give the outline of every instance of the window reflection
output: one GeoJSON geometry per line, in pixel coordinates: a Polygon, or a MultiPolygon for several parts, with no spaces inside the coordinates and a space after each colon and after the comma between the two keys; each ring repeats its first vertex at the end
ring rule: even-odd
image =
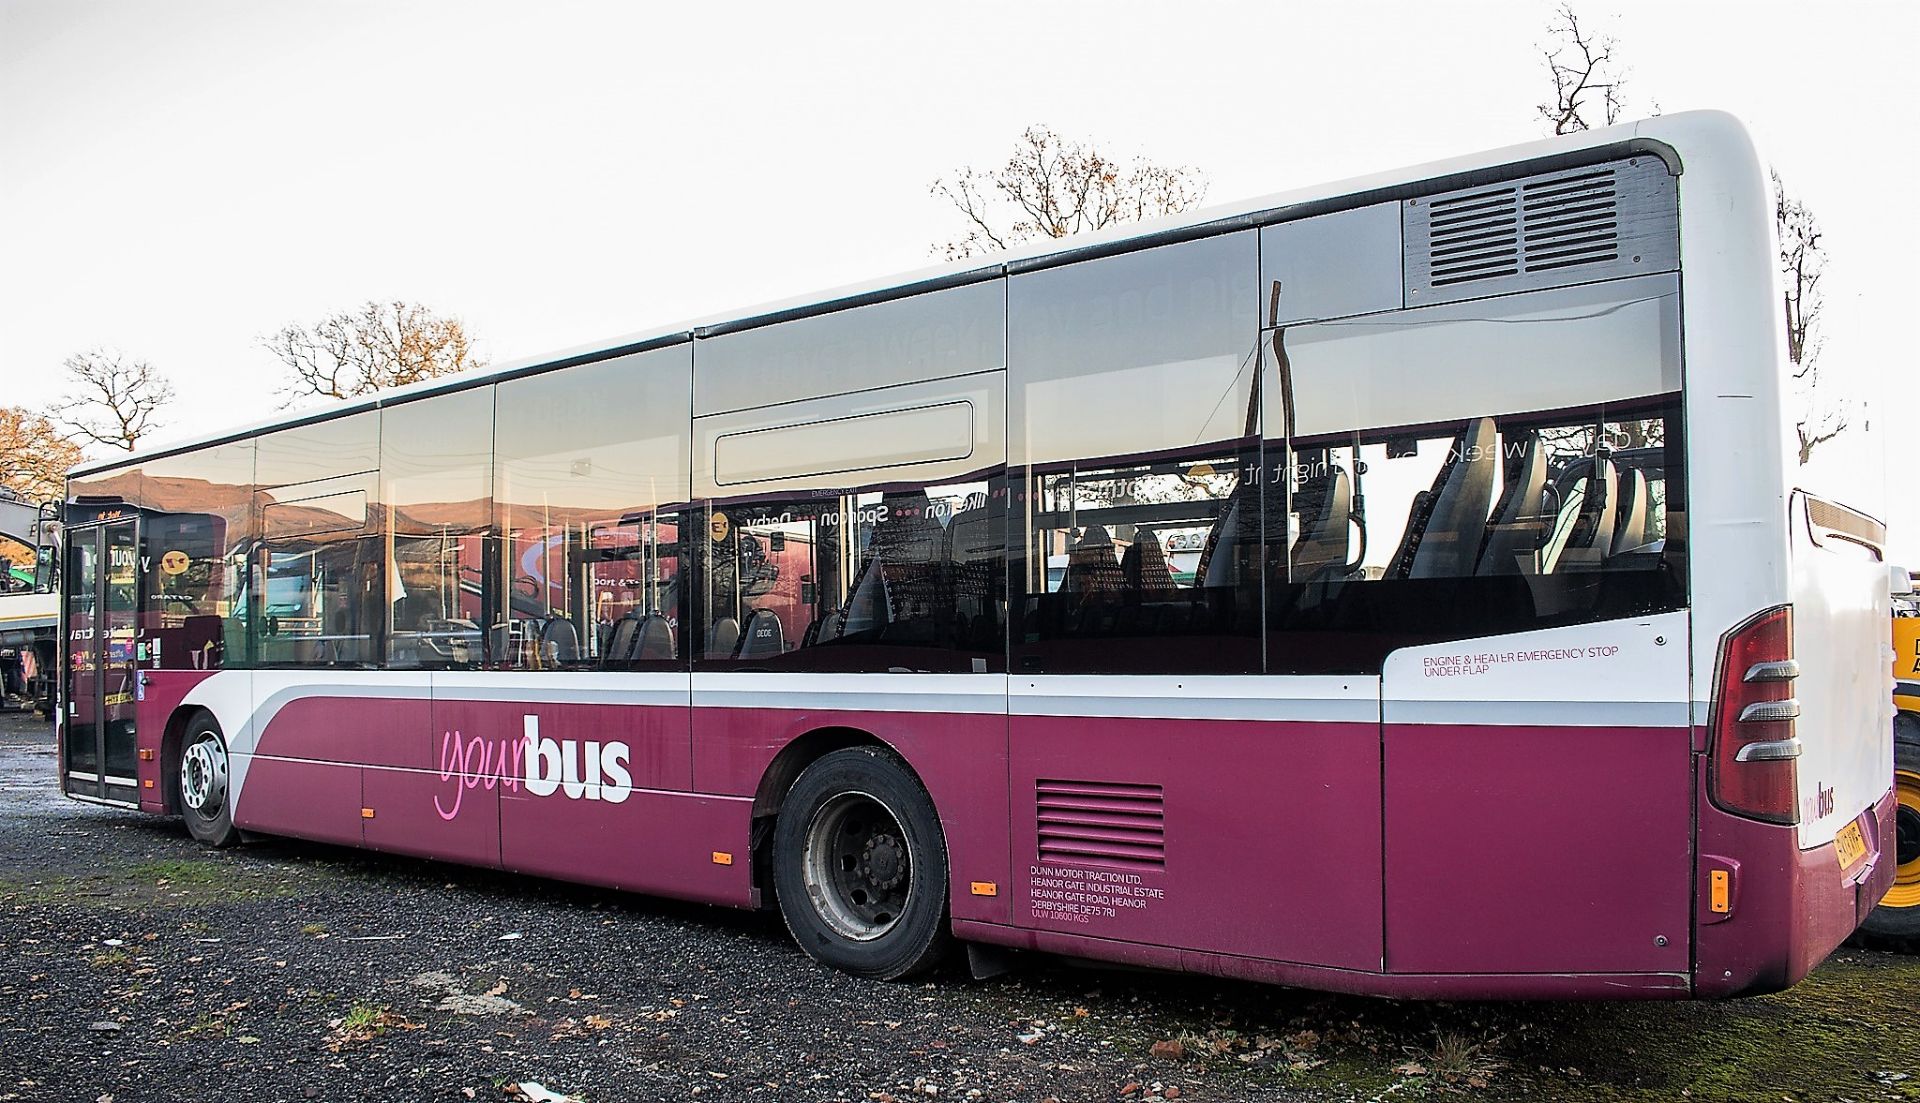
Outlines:
{"type": "Polygon", "coordinates": [[[1014,510],[1023,529],[1014,576],[1021,591],[1012,647],[1017,672],[1256,673],[1260,670],[1260,573],[1263,512],[1261,471],[1256,234],[1239,232],[1012,277],[1008,284],[1009,352],[1017,452],[1022,480],[1014,510]]]}
{"type": "Polygon", "coordinates": [[[690,350],[676,346],[502,383],[496,452],[500,595],[490,603],[489,645],[493,664],[523,670],[669,668],[683,661],[682,523],[689,486],[690,350]]]}
{"type": "Polygon", "coordinates": [[[1022,653],[1026,669],[1099,672],[1193,670],[1256,672],[1262,510],[1258,459],[1253,449],[1216,446],[1150,461],[1039,471],[1030,478],[1022,653]]]}
{"type": "Polygon", "coordinates": [[[295,495],[339,487],[339,479],[313,488],[278,488],[272,495],[290,500],[269,500],[262,508],[263,545],[260,566],[258,661],[268,665],[374,665],[380,658],[375,636],[385,628],[381,597],[385,585],[383,540],[369,520],[365,491],[322,493],[303,499],[295,495]]]}
{"type": "Polygon", "coordinates": [[[482,567],[491,520],[491,471],[494,388],[483,387],[402,404],[382,411],[380,474],[387,532],[388,665],[395,667],[470,666],[483,661],[485,612],[482,567]]]}
{"type": "Polygon", "coordinates": [[[1649,613],[1677,606],[1684,599],[1684,512],[1668,492],[1670,472],[1678,482],[1678,397],[1565,414],[1478,418],[1411,429],[1378,430],[1296,440],[1288,468],[1287,555],[1269,547],[1268,668],[1280,672],[1374,672],[1389,651],[1402,646],[1649,613]]]}
{"type": "Polygon", "coordinates": [[[709,663],[821,670],[983,671],[1000,668],[1004,617],[1004,560],[1000,530],[1006,494],[999,484],[983,478],[925,486],[903,485],[773,500],[714,502],[706,512],[700,543],[705,617],[699,656],[709,663]]]}
{"type": "Polygon", "coordinates": [[[37,553],[32,545],[0,533],[0,594],[28,593],[34,590],[37,553]]]}

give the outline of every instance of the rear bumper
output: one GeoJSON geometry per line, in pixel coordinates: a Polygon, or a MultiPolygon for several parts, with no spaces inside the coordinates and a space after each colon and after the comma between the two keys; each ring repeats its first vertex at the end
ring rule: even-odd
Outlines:
{"type": "Polygon", "coordinates": [[[1891,885],[1895,874],[1894,838],[1895,797],[1891,788],[1858,819],[1869,853],[1853,869],[1841,871],[1833,843],[1803,851],[1797,847],[1797,829],[1743,820],[1715,809],[1702,791],[1697,872],[1694,995],[1709,998],[1762,994],[1785,989],[1804,978],[1858,928],[1891,885]],[[1728,911],[1713,912],[1711,876],[1716,869],[1729,874],[1728,911]]]}

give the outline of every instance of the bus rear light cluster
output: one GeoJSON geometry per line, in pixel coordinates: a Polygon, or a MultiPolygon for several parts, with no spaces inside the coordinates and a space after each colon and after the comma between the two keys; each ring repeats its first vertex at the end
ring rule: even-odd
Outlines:
{"type": "Polygon", "coordinates": [[[1801,707],[1793,695],[1800,669],[1792,654],[1792,607],[1781,606],[1759,613],[1726,635],[1720,648],[1709,745],[1709,793],[1716,806],[1742,816],[1777,824],[1793,824],[1798,821],[1797,763],[1801,747],[1795,728],[1801,707]]]}

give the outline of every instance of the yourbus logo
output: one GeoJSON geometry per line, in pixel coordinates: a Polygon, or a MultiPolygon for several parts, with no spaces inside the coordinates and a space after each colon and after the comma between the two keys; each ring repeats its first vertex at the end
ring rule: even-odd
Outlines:
{"type": "Polygon", "coordinates": [[[631,777],[627,767],[630,748],[623,742],[555,740],[539,736],[538,716],[526,715],[524,719],[524,782],[530,795],[549,796],[558,791],[570,799],[604,800],[609,803],[623,803],[632,793],[631,777]]]}
{"type": "Polygon", "coordinates": [[[480,788],[519,791],[523,784],[530,796],[562,795],[568,799],[598,801],[614,804],[625,802],[632,793],[629,746],[622,741],[557,740],[540,736],[538,716],[523,715],[523,735],[490,740],[480,736],[466,737],[459,730],[443,732],[439,773],[444,789],[434,795],[435,810],[444,821],[458,816],[465,791],[480,788]]]}

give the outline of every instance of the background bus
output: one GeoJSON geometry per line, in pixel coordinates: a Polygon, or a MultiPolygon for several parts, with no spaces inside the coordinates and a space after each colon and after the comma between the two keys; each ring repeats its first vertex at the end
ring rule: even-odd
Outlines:
{"type": "Polygon", "coordinates": [[[1739,125],[1719,114],[1684,114],[1306,191],[1067,249],[994,258],[896,284],[382,395],[193,445],[76,470],[70,484],[69,676],[119,710],[105,724],[62,710],[67,792],[172,813],[216,846],[248,828],[745,907],[777,906],[807,953],[865,976],[905,976],[934,962],[951,939],[1357,992],[1435,996],[1728,996],[1790,985],[1856,928],[1895,874],[1883,527],[1860,510],[1799,485],[1781,350],[1767,177],[1739,125]],[[218,647],[151,643],[169,613],[144,565],[175,552],[218,647]],[[171,549],[154,526],[187,513],[220,522],[171,549]]]}
{"type": "Polygon", "coordinates": [[[7,488],[0,488],[0,707],[13,697],[44,713],[51,714],[58,643],[53,538],[57,513],[49,516],[38,503],[27,502],[7,488]]]}

